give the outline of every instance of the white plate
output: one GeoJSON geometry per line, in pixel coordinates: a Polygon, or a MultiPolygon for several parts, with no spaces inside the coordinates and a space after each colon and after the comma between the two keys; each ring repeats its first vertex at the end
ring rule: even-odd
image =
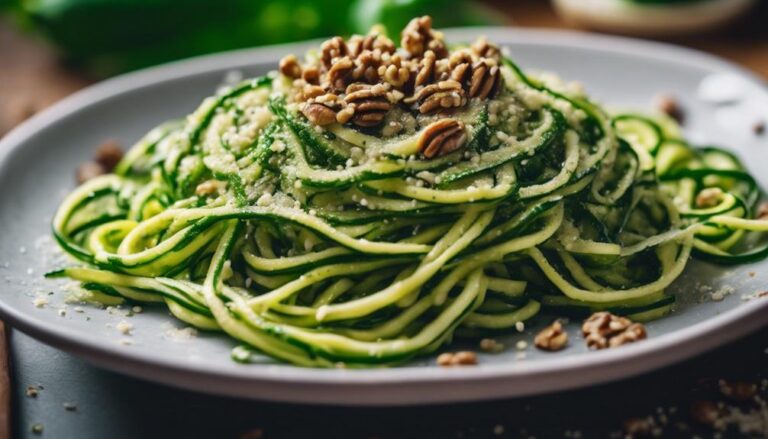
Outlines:
{"type": "MultiPolygon", "coordinates": [[[[429,357],[397,368],[370,370],[314,370],[273,363],[242,365],[230,361],[231,340],[217,334],[205,334],[186,340],[171,329],[181,325],[160,308],[150,308],[132,317],[88,307],[63,304],[67,294],[60,284],[42,279],[42,273],[61,264],[49,235],[49,221],[60,200],[73,186],[73,170],[90,156],[95,146],[109,137],[130,144],[159,122],[187,114],[222,81],[228,71],[240,70],[247,75],[258,75],[274,68],[282,53],[302,51],[307,45],[293,45],[220,54],[176,63],[112,79],[76,94],[28,121],[0,141],[0,308],[4,319],[21,330],[62,349],[76,353],[103,367],[167,384],[214,393],[273,400],[345,404],[409,404],[488,399],[554,391],[627,377],[675,362],[739,337],[768,323],[768,299],[743,300],[741,296],[765,287],[768,276],[764,263],[725,269],[692,262],[682,279],[669,288],[680,296],[680,307],[673,315],[648,325],[649,340],[612,350],[588,353],[574,323],[569,328],[572,346],[556,354],[542,353],[528,348],[523,360],[514,347],[517,340],[531,341],[537,325],[548,323],[544,317],[523,333],[503,338],[509,349],[497,355],[481,355],[479,366],[450,369],[437,367],[429,357]],[[735,290],[722,301],[700,301],[702,285],[735,290]],[[133,336],[123,336],[114,327],[123,319],[134,324],[133,336]],[[50,303],[37,309],[32,301],[41,293],[50,303]]],[[[571,33],[484,28],[448,31],[450,41],[469,41],[482,34],[506,46],[525,68],[555,71],[565,78],[582,81],[592,96],[610,105],[648,108],[657,92],[673,92],[687,109],[689,135],[735,148],[765,185],[768,174],[768,144],[749,130],[751,112],[768,115],[768,94],[756,78],[740,68],[705,54],[660,44],[571,33]],[[714,105],[696,99],[697,85],[711,74],[730,73],[742,79],[745,101],[726,108],[743,123],[720,125],[714,105]]]]}

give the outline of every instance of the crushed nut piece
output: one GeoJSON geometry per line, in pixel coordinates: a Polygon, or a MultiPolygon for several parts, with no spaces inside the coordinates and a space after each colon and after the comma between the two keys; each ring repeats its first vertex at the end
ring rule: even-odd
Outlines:
{"type": "Polygon", "coordinates": [[[203,182],[197,185],[195,189],[195,194],[199,196],[204,196],[211,195],[217,193],[221,191],[226,187],[226,183],[222,181],[212,179],[203,182]]]}
{"type": "Polygon", "coordinates": [[[91,161],[89,161],[82,164],[77,168],[76,173],[76,180],[78,184],[82,184],[92,179],[107,173],[107,170],[103,166],[98,163],[91,161]]]}
{"type": "Polygon", "coordinates": [[[707,425],[714,425],[723,414],[722,410],[714,402],[706,400],[698,400],[691,403],[690,413],[693,419],[700,423],[707,425]]]}
{"type": "Polygon", "coordinates": [[[753,133],[759,136],[762,135],[766,132],[766,123],[763,121],[758,121],[760,122],[756,122],[753,126],[753,133]]]}
{"type": "Polygon", "coordinates": [[[710,208],[716,206],[724,193],[719,187],[709,187],[702,190],[698,193],[696,197],[695,202],[696,207],[701,208],[710,208]]]}
{"type": "Polygon", "coordinates": [[[719,380],[719,390],[722,395],[734,401],[746,401],[751,399],[756,395],[758,387],[757,384],[740,381],[728,382],[730,381],[719,380]]]}
{"type": "Polygon", "coordinates": [[[479,346],[483,352],[496,353],[501,351],[505,348],[503,344],[494,339],[489,338],[485,338],[480,341],[479,346]]]}
{"type": "Polygon", "coordinates": [[[402,33],[401,43],[401,47],[407,51],[412,58],[417,58],[422,56],[427,50],[431,50],[440,58],[447,56],[448,51],[442,39],[442,34],[432,31],[432,19],[428,16],[423,16],[412,19],[404,29],[402,33]]]}
{"type": "Polygon", "coordinates": [[[391,104],[387,97],[387,90],[383,84],[372,85],[360,83],[355,83],[346,88],[346,95],[344,99],[347,105],[354,108],[354,114],[351,121],[356,125],[363,127],[369,127],[379,125],[383,121],[386,114],[391,108],[391,104]]]}
{"type": "Polygon", "coordinates": [[[479,57],[490,58],[499,61],[501,58],[501,52],[498,47],[494,44],[489,42],[487,38],[481,35],[471,46],[471,50],[479,57]]]}
{"type": "Polygon", "coordinates": [[[759,205],[756,214],[757,219],[768,219],[768,202],[764,202],[759,205]]]}
{"type": "Polygon", "coordinates": [[[35,398],[38,396],[39,392],[38,388],[34,386],[27,386],[26,391],[26,396],[31,398],[35,398]]]}
{"type": "Polygon", "coordinates": [[[348,84],[352,82],[352,75],[355,68],[355,64],[350,58],[346,56],[335,61],[328,71],[327,78],[329,84],[332,89],[339,91],[344,90],[348,84]]]}
{"type": "Polygon", "coordinates": [[[414,87],[422,87],[432,82],[434,78],[436,57],[433,51],[429,50],[424,55],[419,64],[419,69],[414,81],[414,87]]]}
{"type": "Polygon", "coordinates": [[[467,138],[463,122],[448,118],[435,121],[427,127],[422,134],[419,140],[419,149],[426,158],[432,158],[446,155],[461,148],[464,144],[467,138]]]}
{"type": "Polygon", "coordinates": [[[116,166],[123,158],[123,150],[119,142],[113,140],[108,140],[100,145],[96,150],[94,157],[95,162],[99,164],[108,172],[112,172],[116,166]]]}
{"type": "Polygon", "coordinates": [[[568,334],[564,330],[562,324],[558,319],[537,334],[534,339],[535,346],[540,349],[550,351],[555,351],[563,349],[566,345],[568,341],[568,334]]]}
{"type": "Polygon", "coordinates": [[[645,328],[642,324],[632,322],[628,319],[624,317],[620,317],[604,311],[595,313],[585,320],[582,326],[582,333],[586,340],[587,346],[592,349],[600,349],[616,347],[643,339],[647,336],[645,328]]]}
{"type": "Polygon", "coordinates": [[[491,66],[485,60],[480,60],[472,66],[472,71],[471,80],[468,92],[469,97],[483,99],[490,98],[495,95],[499,88],[501,77],[498,66],[491,66]]]}
{"type": "Polygon", "coordinates": [[[336,122],[336,111],[326,105],[320,103],[308,102],[302,109],[302,113],[312,122],[321,126],[328,125],[336,122]]]}
{"type": "Polygon", "coordinates": [[[326,70],[329,70],[338,58],[349,56],[349,50],[343,38],[339,36],[336,36],[322,43],[321,48],[321,61],[326,70]]]}
{"type": "Polygon", "coordinates": [[[624,431],[629,435],[634,436],[647,435],[651,433],[653,425],[648,418],[641,418],[637,417],[635,418],[629,418],[623,422],[624,431]]]}
{"type": "Polygon", "coordinates": [[[405,104],[411,104],[423,114],[428,114],[448,109],[460,107],[466,104],[466,99],[464,91],[460,83],[454,80],[448,80],[428,85],[418,90],[412,97],[404,99],[405,104]]]}
{"type": "Polygon", "coordinates": [[[475,353],[470,351],[460,351],[455,353],[451,352],[441,353],[436,360],[438,365],[446,367],[454,366],[477,365],[477,357],[475,353]]]}
{"type": "Polygon", "coordinates": [[[302,69],[300,65],[296,56],[291,54],[286,56],[282,58],[279,64],[279,69],[280,73],[290,78],[297,79],[302,77],[302,69]]]}
{"type": "Polygon", "coordinates": [[[658,97],[657,105],[659,110],[673,119],[679,124],[683,124],[685,119],[685,113],[683,109],[675,98],[669,95],[662,95],[658,97]]]}

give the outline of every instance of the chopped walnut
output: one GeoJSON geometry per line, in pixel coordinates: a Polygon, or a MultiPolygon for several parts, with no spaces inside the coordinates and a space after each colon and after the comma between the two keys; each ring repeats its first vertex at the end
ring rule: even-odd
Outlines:
{"type": "Polygon", "coordinates": [[[345,57],[350,53],[346,43],[342,37],[336,36],[322,43],[321,48],[321,61],[326,70],[329,70],[338,58],[345,57]]]}
{"type": "Polygon", "coordinates": [[[467,104],[469,98],[485,99],[493,97],[500,88],[499,57],[498,48],[481,39],[467,49],[458,49],[451,54],[446,47],[441,33],[433,30],[430,16],[414,18],[402,32],[402,50],[398,52],[392,40],[375,30],[364,36],[356,35],[346,41],[340,37],[333,37],[322,44],[318,57],[310,57],[302,65],[294,55],[282,59],[279,68],[283,76],[294,79],[289,102],[303,104],[298,106],[309,120],[319,126],[334,123],[352,123],[360,127],[382,126],[390,135],[408,128],[402,122],[397,129],[383,123],[394,109],[408,113],[433,114],[447,114],[467,104]],[[361,89],[357,83],[373,87],[386,86],[386,95],[352,92],[361,89]],[[334,95],[336,100],[324,100],[320,97],[334,95]]]}
{"type": "Polygon", "coordinates": [[[495,60],[500,61],[501,57],[501,52],[497,46],[489,42],[486,37],[482,36],[471,45],[471,51],[479,57],[490,58],[495,60]]]}
{"type": "Polygon", "coordinates": [[[683,125],[685,117],[685,113],[683,109],[675,98],[669,95],[662,95],[658,97],[657,105],[659,110],[670,117],[678,123],[683,125]]]}
{"type": "Polygon", "coordinates": [[[485,60],[480,60],[473,65],[471,79],[468,94],[470,98],[475,98],[484,99],[493,97],[499,89],[500,81],[500,71],[497,65],[489,65],[485,60]]]}
{"type": "Polygon", "coordinates": [[[82,164],[77,168],[76,173],[76,180],[78,184],[82,184],[87,181],[107,173],[107,170],[103,166],[98,163],[91,161],[89,161],[82,164]]]}
{"type": "Polygon", "coordinates": [[[463,89],[457,81],[451,80],[447,80],[433,84],[427,85],[416,92],[412,97],[404,99],[405,104],[411,104],[423,114],[428,114],[443,110],[460,107],[466,103],[466,97],[463,89]]]}
{"type": "Polygon", "coordinates": [[[692,403],[690,409],[691,417],[696,421],[702,424],[713,426],[719,419],[723,415],[723,411],[719,408],[717,404],[711,401],[705,400],[697,400],[692,403]]]}
{"type": "Polygon", "coordinates": [[[414,87],[419,87],[424,86],[430,83],[434,80],[436,56],[433,51],[429,50],[424,55],[421,61],[420,59],[418,72],[415,77],[414,83],[414,87]]]}
{"type": "Polygon", "coordinates": [[[279,65],[279,69],[280,73],[290,78],[296,79],[302,77],[302,70],[297,58],[295,55],[288,55],[281,59],[279,65]]]}
{"type": "Polygon", "coordinates": [[[367,50],[365,50],[355,58],[354,63],[355,67],[352,71],[352,78],[357,81],[364,81],[372,84],[378,82],[380,78],[378,73],[378,69],[382,63],[380,53],[367,50]]]}
{"type": "Polygon", "coordinates": [[[759,219],[768,219],[768,202],[762,202],[758,207],[756,214],[756,218],[759,219]]]}
{"type": "Polygon", "coordinates": [[[114,140],[108,140],[100,145],[96,150],[94,157],[94,160],[102,166],[107,172],[111,172],[122,159],[124,154],[120,143],[114,140]]]}
{"type": "Polygon", "coordinates": [[[653,426],[652,422],[650,422],[648,418],[640,418],[636,417],[634,418],[629,418],[623,422],[624,431],[629,435],[634,436],[648,435],[652,432],[653,426]]]}
{"type": "Polygon", "coordinates": [[[211,195],[217,193],[221,191],[225,188],[226,184],[225,182],[213,179],[202,182],[197,185],[195,190],[195,194],[199,196],[204,196],[211,195]]]}
{"type": "Polygon", "coordinates": [[[399,55],[395,54],[390,59],[388,64],[379,66],[378,74],[385,82],[396,88],[402,88],[409,80],[411,76],[411,71],[408,64],[405,63],[399,55]]]}
{"type": "Polygon", "coordinates": [[[739,381],[735,381],[731,382],[722,380],[718,383],[720,392],[724,396],[735,401],[746,401],[752,399],[757,394],[758,384],[739,381]]]}
{"type": "Polygon", "coordinates": [[[344,90],[348,84],[352,82],[353,72],[355,68],[355,64],[350,58],[345,56],[345,57],[339,59],[329,68],[327,76],[328,83],[333,90],[340,91],[344,90]]]}
{"type": "Polygon", "coordinates": [[[702,190],[698,193],[695,199],[695,203],[696,207],[701,208],[710,208],[716,206],[723,195],[723,191],[718,187],[710,187],[702,190]]]}
{"type": "Polygon", "coordinates": [[[395,51],[395,44],[390,39],[385,36],[375,32],[372,32],[363,37],[358,35],[351,37],[348,44],[349,52],[351,56],[355,57],[359,55],[364,51],[374,51],[378,50],[381,53],[393,54],[395,51]]]}
{"type": "Polygon", "coordinates": [[[336,122],[336,111],[332,108],[322,103],[312,102],[307,102],[302,109],[302,113],[312,122],[320,126],[329,125],[336,122]]]}
{"type": "Polygon", "coordinates": [[[758,121],[760,122],[756,122],[753,126],[753,130],[754,134],[759,136],[763,135],[766,131],[766,123],[763,121],[758,121]]]}
{"type": "Polygon", "coordinates": [[[445,118],[434,122],[427,127],[419,138],[419,149],[425,158],[432,158],[446,155],[461,148],[464,144],[466,140],[466,136],[464,124],[460,121],[445,118]]]}
{"type": "Polygon", "coordinates": [[[302,75],[302,79],[308,84],[318,85],[320,80],[320,70],[315,66],[307,66],[303,68],[302,75]]]}
{"type": "Polygon", "coordinates": [[[550,351],[557,351],[563,349],[566,345],[568,341],[568,334],[564,330],[562,324],[558,319],[538,333],[534,339],[535,346],[540,349],[550,351]]]}
{"type": "Polygon", "coordinates": [[[447,49],[442,39],[442,35],[432,30],[432,21],[430,16],[423,16],[412,19],[404,29],[402,33],[401,43],[401,47],[410,54],[411,58],[417,58],[422,56],[427,50],[431,50],[440,58],[444,58],[448,53],[447,49]]]}
{"type": "Polygon", "coordinates": [[[496,340],[491,338],[485,338],[480,341],[479,345],[480,349],[484,352],[493,353],[498,353],[504,349],[504,345],[496,340]]]}
{"type": "Polygon", "coordinates": [[[378,125],[383,121],[386,114],[391,108],[391,104],[387,97],[387,90],[383,85],[379,84],[372,86],[368,84],[354,83],[347,87],[345,99],[347,106],[354,108],[354,114],[351,121],[356,125],[364,127],[369,127],[378,125]]]}
{"type": "Polygon", "coordinates": [[[477,365],[477,357],[475,353],[470,351],[460,351],[458,352],[448,352],[440,354],[437,358],[437,364],[444,367],[456,366],[477,365]]]}
{"type": "Polygon", "coordinates": [[[600,349],[616,347],[643,339],[647,336],[644,326],[641,324],[632,322],[627,318],[614,315],[608,312],[603,311],[592,314],[589,318],[585,320],[582,326],[582,333],[586,340],[587,346],[592,349],[600,349]]]}

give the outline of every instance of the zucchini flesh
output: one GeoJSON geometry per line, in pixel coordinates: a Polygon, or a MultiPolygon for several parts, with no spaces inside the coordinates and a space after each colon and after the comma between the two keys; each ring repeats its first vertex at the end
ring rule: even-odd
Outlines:
{"type": "Polygon", "coordinates": [[[232,355],[242,362],[258,352],[295,365],[331,368],[341,362],[351,367],[396,364],[433,351],[454,337],[504,332],[544,311],[575,316],[606,310],[640,320],[659,318],[672,310],[675,298],[670,286],[686,266],[689,255],[718,263],[743,263],[768,256],[768,221],[754,217],[763,193],[736,156],[715,147],[692,148],[668,121],[637,114],[609,114],[585,97],[550,87],[505,58],[501,67],[503,87],[497,99],[522,114],[518,127],[495,121],[489,103],[474,102],[456,117],[468,126],[467,148],[428,161],[417,153],[425,125],[390,139],[337,124],[321,129],[311,124],[287,98],[280,82],[268,76],[249,80],[205,101],[188,119],[162,125],[138,142],[112,175],[95,178],[69,194],[52,221],[55,239],[82,264],[53,272],[49,276],[73,278],[104,301],[164,302],[175,317],[201,329],[221,331],[245,344],[232,355]],[[214,181],[220,191],[199,194],[199,184],[214,181]]]}

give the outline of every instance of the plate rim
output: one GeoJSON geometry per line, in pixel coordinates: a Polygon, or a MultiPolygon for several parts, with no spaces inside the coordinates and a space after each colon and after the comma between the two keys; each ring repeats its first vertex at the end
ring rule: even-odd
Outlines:
{"type": "MultiPolygon", "coordinates": [[[[621,349],[593,352],[565,357],[556,362],[545,359],[529,360],[512,364],[489,364],[466,368],[407,367],[369,370],[324,370],[282,365],[219,371],[203,364],[181,362],[83,337],[79,332],[62,325],[53,330],[48,322],[6,303],[0,293],[0,316],[14,327],[48,344],[83,357],[95,364],[133,376],[175,386],[211,393],[277,401],[364,405],[417,404],[483,400],[544,393],[596,384],[632,376],[675,363],[718,346],[768,324],[768,300],[753,300],[702,322],[621,349]],[[438,383],[454,386],[436,392],[424,390],[438,383]],[[378,399],[359,398],[361,393],[378,399]]],[[[88,87],[67,97],[23,123],[0,139],[0,165],[5,165],[12,153],[41,130],[66,120],[92,105],[147,87],[192,76],[219,71],[223,73],[257,63],[275,63],[284,53],[297,51],[319,40],[226,52],[187,59],[118,76],[88,87]]],[[[508,28],[502,27],[475,27],[445,30],[447,35],[459,40],[484,34],[493,39],[521,44],[568,47],[626,54],[629,47],[632,55],[664,62],[694,64],[710,70],[735,73],[766,90],[760,78],[744,68],[710,54],[665,43],[571,31],[508,28]]]]}

